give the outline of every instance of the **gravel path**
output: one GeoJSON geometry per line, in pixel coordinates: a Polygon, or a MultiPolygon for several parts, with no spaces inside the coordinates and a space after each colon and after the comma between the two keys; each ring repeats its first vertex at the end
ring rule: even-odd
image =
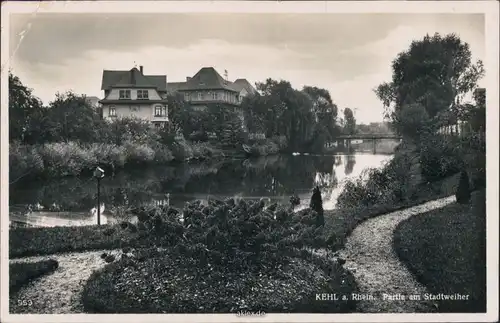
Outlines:
{"type": "Polygon", "coordinates": [[[57,270],[50,274],[44,276],[31,282],[10,298],[9,311],[12,314],[64,314],[83,313],[83,309],[80,301],[80,294],[83,290],[83,286],[94,270],[102,268],[107,263],[99,257],[104,252],[117,255],[121,252],[118,250],[102,250],[98,251],[68,253],[12,259],[9,262],[31,262],[50,258],[55,259],[59,262],[59,266],[57,270]]]}
{"type": "Polygon", "coordinates": [[[413,276],[399,260],[393,249],[392,242],[393,232],[398,224],[412,216],[445,206],[455,201],[455,196],[436,200],[403,210],[390,213],[367,220],[356,227],[348,238],[344,249],[339,252],[339,256],[346,260],[345,267],[352,272],[358,284],[361,295],[374,296],[375,300],[359,300],[357,311],[364,313],[418,313],[434,311],[434,305],[430,302],[422,300],[398,300],[399,295],[422,295],[427,293],[425,287],[418,283],[413,276]],[[391,299],[384,298],[384,294],[395,296],[391,299]]]}

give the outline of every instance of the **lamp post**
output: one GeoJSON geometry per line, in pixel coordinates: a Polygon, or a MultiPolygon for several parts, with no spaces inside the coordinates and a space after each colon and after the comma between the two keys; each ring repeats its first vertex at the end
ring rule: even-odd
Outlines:
{"type": "Polygon", "coordinates": [[[93,176],[97,179],[97,224],[100,225],[100,181],[104,176],[104,170],[99,167],[95,167],[97,168],[94,170],[93,176]]]}

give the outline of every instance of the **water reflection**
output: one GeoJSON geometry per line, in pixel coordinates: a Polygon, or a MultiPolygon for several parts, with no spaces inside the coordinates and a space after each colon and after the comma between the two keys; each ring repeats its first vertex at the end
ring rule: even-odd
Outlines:
{"type": "MultiPolygon", "coordinates": [[[[246,199],[259,199],[266,196],[270,202],[288,203],[291,194],[297,194],[301,200],[300,208],[308,206],[312,188],[317,185],[321,187],[325,209],[332,209],[346,178],[359,176],[364,169],[372,167],[380,167],[390,156],[385,155],[355,154],[351,155],[321,156],[271,156],[263,158],[243,160],[230,160],[193,165],[185,164],[174,167],[171,166],[139,169],[120,173],[114,177],[104,178],[101,182],[101,224],[122,218],[132,206],[145,203],[168,204],[181,208],[185,203],[196,199],[207,200],[211,197],[224,198],[235,196],[246,199]]],[[[96,182],[90,178],[69,178],[47,183],[31,183],[22,187],[10,187],[11,220],[28,220],[36,225],[80,225],[97,223],[96,195],[97,191],[96,182]],[[31,215],[20,215],[24,210],[31,210],[31,215]]]]}

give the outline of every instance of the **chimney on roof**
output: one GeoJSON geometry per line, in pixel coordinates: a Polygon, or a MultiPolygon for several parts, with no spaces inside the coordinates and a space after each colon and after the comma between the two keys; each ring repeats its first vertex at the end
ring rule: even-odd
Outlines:
{"type": "Polygon", "coordinates": [[[192,79],[190,78],[192,77],[187,76],[189,77],[186,77],[186,82],[192,79]]]}
{"type": "Polygon", "coordinates": [[[143,66],[141,66],[143,65],[139,66],[141,74],[143,74],[143,66]]]}

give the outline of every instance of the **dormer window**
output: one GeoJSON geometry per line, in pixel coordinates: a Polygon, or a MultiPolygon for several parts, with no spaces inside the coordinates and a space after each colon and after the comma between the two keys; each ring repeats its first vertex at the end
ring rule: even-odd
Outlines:
{"type": "Polygon", "coordinates": [[[148,93],[149,94],[148,90],[137,90],[137,99],[140,99],[145,100],[149,99],[148,93]]]}
{"type": "Polygon", "coordinates": [[[129,90],[119,90],[119,99],[130,99],[131,97],[131,91],[129,90]]]}

